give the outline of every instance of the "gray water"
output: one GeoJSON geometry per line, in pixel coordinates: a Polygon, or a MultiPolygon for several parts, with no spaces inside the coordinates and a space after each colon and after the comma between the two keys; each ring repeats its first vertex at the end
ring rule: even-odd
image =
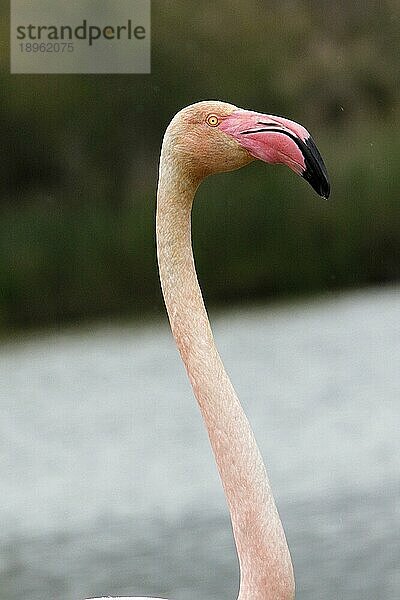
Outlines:
{"type": "MultiPolygon", "coordinates": [[[[103,327],[19,340],[0,346],[0,541],[0,600],[75,600],[98,595],[156,595],[183,600],[234,598],[238,582],[237,566],[226,507],[205,431],[167,326],[138,326],[103,327]]],[[[245,309],[212,316],[216,339],[227,367],[251,421],[266,462],[294,561],[299,599],[394,600],[400,599],[400,502],[400,288],[341,295],[280,308],[245,309]]]]}

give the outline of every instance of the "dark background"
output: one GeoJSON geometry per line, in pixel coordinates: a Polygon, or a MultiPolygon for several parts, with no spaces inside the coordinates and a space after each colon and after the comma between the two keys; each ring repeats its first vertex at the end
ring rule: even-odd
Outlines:
{"type": "Polygon", "coordinates": [[[213,177],[201,187],[194,213],[194,245],[200,278],[209,305],[249,298],[257,300],[394,281],[400,277],[399,143],[399,3],[392,1],[334,2],[190,1],[152,2],[152,73],[148,75],[9,75],[8,5],[1,7],[0,156],[0,332],[109,317],[138,316],[159,312],[162,307],[155,259],[154,218],[158,158],[162,135],[173,114],[183,106],[202,99],[222,99],[244,108],[287,116],[305,125],[312,133],[327,164],[332,186],[331,201],[321,201],[306,183],[284,168],[255,164],[236,173],[213,177]]]}

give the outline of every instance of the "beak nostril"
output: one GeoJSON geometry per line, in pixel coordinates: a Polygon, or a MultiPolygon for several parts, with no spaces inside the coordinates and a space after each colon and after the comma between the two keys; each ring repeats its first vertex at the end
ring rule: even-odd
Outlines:
{"type": "Polygon", "coordinates": [[[263,122],[259,121],[258,120],[257,125],[261,125],[265,126],[262,129],[256,128],[258,129],[250,129],[245,131],[239,132],[242,134],[261,133],[267,131],[271,131],[275,130],[280,131],[284,130],[284,126],[282,124],[274,122],[263,122]],[[264,129],[266,125],[269,129],[264,129]]]}
{"type": "Polygon", "coordinates": [[[264,122],[258,121],[257,124],[263,125],[271,127],[276,127],[280,128],[284,127],[279,123],[273,122],[264,122]]]}

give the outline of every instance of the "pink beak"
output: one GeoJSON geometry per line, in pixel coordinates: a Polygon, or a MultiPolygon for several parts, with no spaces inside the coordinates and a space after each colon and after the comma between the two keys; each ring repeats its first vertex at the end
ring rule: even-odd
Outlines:
{"type": "Polygon", "coordinates": [[[314,142],[309,133],[305,128],[291,120],[276,116],[264,114],[246,110],[238,109],[228,116],[224,118],[219,127],[228,135],[232,137],[254,157],[270,164],[285,164],[296,173],[306,179],[320,196],[328,199],[330,192],[330,184],[326,168],[322,158],[314,142]]]}

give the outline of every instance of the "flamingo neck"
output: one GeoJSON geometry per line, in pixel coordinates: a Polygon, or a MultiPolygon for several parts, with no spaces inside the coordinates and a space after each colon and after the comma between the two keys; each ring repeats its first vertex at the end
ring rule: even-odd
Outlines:
{"type": "Polygon", "coordinates": [[[276,508],[264,465],[252,431],[217,351],[196,274],[191,243],[191,209],[196,190],[200,182],[188,176],[174,164],[173,159],[163,150],[161,157],[156,216],[157,250],[161,285],[172,332],[186,369],[206,427],[224,489],[230,513],[240,568],[240,581],[239,600],[288,600],[294,598],[294,582],[291,560],[282,525],[276,508]]]}

